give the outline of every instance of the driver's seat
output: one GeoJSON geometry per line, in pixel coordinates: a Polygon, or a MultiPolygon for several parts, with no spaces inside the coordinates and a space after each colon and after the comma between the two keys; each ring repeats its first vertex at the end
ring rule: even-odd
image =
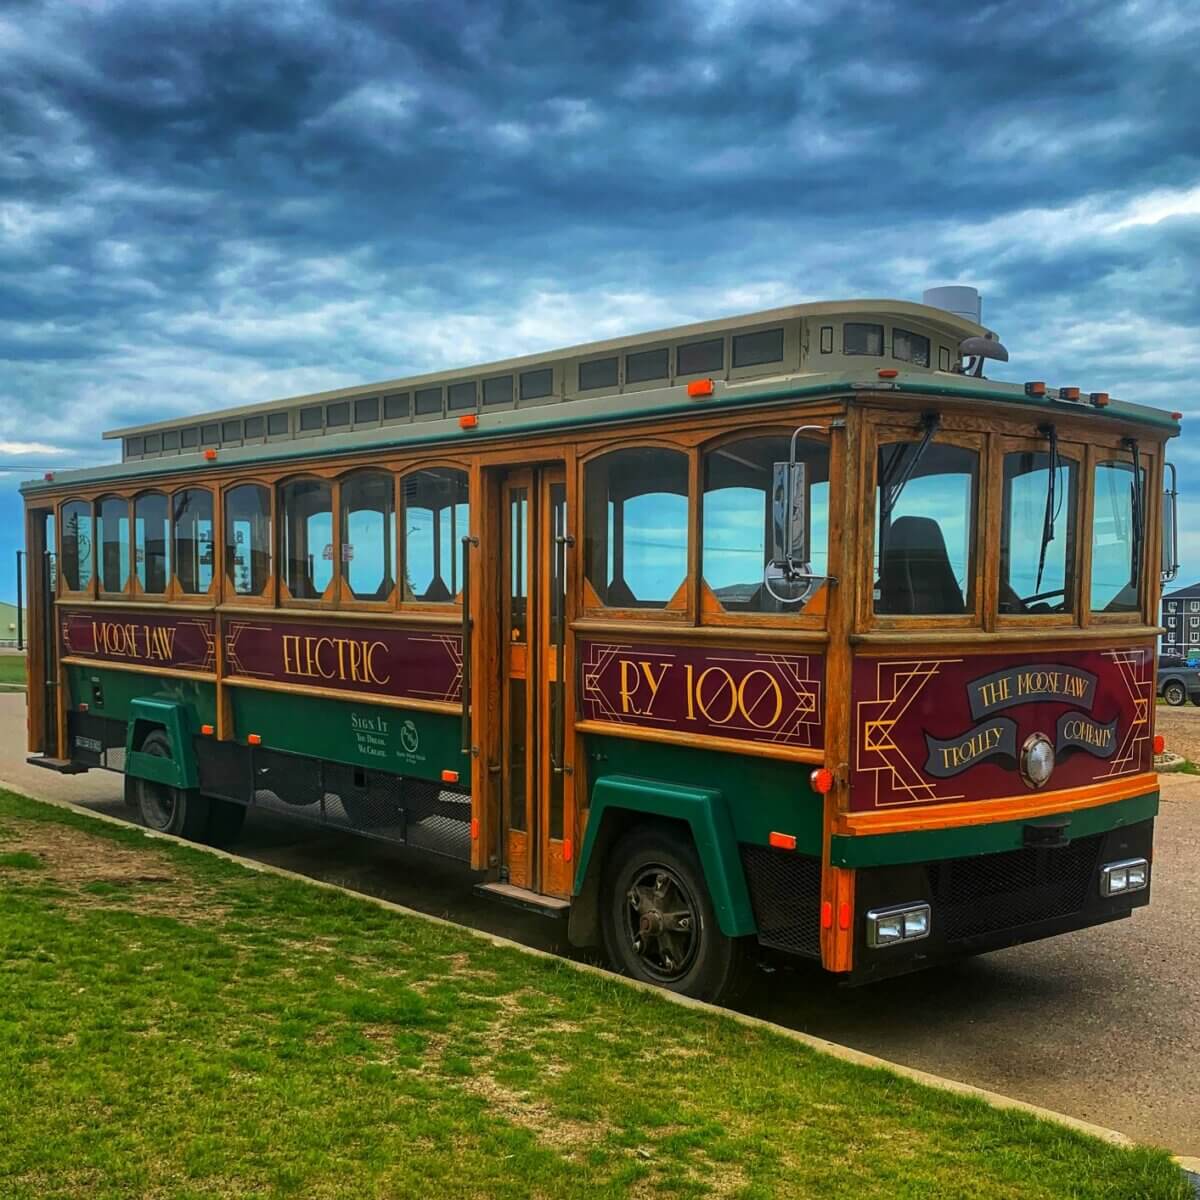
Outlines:
{"type": "Polygon", "coordinates": [[[940,525],[929,517],[906,516],[897,519],[890,527],[882,558],[879,601],[876,611],[885,614],[908,615],[961,614],[966,611],[963,595],[952,570],[940,525]]]}

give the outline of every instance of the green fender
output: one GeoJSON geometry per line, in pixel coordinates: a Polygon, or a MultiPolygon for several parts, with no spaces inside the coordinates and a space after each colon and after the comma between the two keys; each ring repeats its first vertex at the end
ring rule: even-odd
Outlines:
{"type": "Polygon", "coordinates": [[[593,786],[587,827],[576,871],[575,892],[578,897],[589,896],[594,905],[598,871],[588,874],[593,854],[603,835],[607,814],[611,812],[637,813],[684,821],[690,827],[720,929],[728,936],[741,936],[755,933],[756,926],[732,824],[721,791],[620,775],[597,778],[593,786]]]}
{"type": "Polygon", "coordinates": [[[198,771],[193,745],[193,715],[189,705],[174,701],[137,697],[131,701],[127,731],[125,770],[127,775],[184,789],[192,789],[198,787],[198,771]],[[172,755],[170,759],[144,753],[134,747],[141,744],[150,728],[162,728],[170,742],[172,755]]]}

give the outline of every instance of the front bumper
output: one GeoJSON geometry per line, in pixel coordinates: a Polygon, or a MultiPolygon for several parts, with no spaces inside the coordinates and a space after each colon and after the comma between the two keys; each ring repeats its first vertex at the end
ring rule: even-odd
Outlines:
{"type": "Polygon", "coordinates": [[[1152,876],[1145,890],[1104,898],[1099,885],[1102,865],[1132,857],[1152,860],[1153,818],[1126,826],[1073,839],[1065,846],[1025,846],[1018,849],[925,863],[874,867],[856,871],[854,955],[850,982],[865,982],[920,969],[946,959],[993,950],[1126,917],[1149,901],[1152,876]],[[912,902],[931,905],[930,935],[910,944],[900,943],[874,948],[867,944],[866,912],[912,902]]]}

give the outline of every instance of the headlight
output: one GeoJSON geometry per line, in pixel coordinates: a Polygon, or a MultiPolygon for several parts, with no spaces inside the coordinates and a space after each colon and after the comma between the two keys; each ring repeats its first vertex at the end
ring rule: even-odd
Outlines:
{"type": "Polygon", "coordinates": [[[1020,770],[1023,778],[1029,787],[1040,788],[1050,779],[1055,765],[1055,754],[1054,745],[1044,733],[1035,733],[1026,739],[1022,747],[1020,759],[1020,770]]]}
{"type": "Polygon", "coordinates": [[[1147,859],[1131,859],[1103,866],[1101,870],[1101,894],[1106,897],[1124,894],[1145,889],[1148,885],[1149,865],[1147,859]]]}
{"type": "Polygon", "coordinates": [[[917,940],[927,937],[930,931],[930,906],[926,902],[870,911],[866,915],[868,945],[872,948],[879,948],[905,941],[917,940]]]}

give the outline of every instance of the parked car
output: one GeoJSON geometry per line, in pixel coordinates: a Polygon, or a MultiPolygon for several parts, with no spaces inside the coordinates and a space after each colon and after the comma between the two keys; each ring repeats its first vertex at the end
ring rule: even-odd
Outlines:
{"type": "Polygon", "coordinates": [[[1200,670],[1192,666],[1184,659],[1178,656],[1160,655],[1157,676],[1157,691],[1167,704],[1175,706],[1183,705],[1189,698],[1193,704],[1200,704],[1200,670]]]}

